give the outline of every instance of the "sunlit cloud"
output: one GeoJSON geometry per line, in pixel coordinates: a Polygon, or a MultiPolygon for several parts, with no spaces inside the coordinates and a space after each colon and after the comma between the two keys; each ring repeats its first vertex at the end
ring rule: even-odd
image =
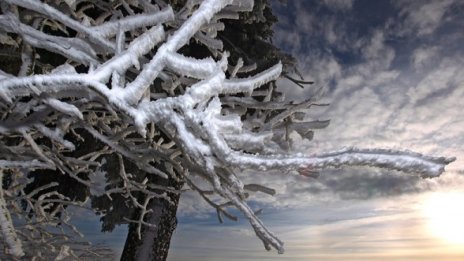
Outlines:
{"type": "Polygon", "coordinates": [[[420,194],[390,198],[379,198],[366,201],[351,200],[315,203],[310,207],[268,213],[262,216],[263,220],[273,224],[274,230],[286,241],[287,251],[283,256],[265,252],[252,234],[247,234],[245,221],[234,225],[221,225],[212,223],[204,224],[188,224],[180,227],[176,234],[174,244],[179,248],[174,250],[169,260],[184,260],[188,257],[194,260],[233,260],[238,258],[242,260],[394,260],[458,260],[464,256],[464,249],[455,247],[438,237],[429,234],[427,228],[430,220],[423,210],[432,194],[420,194]],[[197,251],[190,252],[193,248],[197,251]]]}

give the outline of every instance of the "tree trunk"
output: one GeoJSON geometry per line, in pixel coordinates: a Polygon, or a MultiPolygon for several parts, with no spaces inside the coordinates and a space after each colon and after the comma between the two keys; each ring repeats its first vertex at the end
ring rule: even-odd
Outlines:
{"type": "MultiPolygon", "coordinates": [[[[145,221],[156,226],[156,227],[141,226],[141,239],[139,239],[137,229],[138,225],[133,223],[129,224],[129,231],[126,240],[123,252],[121,257],[121,261],[166,261],[169,249],[171,237],[177,225],[177,220],[176,215],[178,204],[180,194],[167,193],[174,205],[164,199],[154,198],[149,204],[149,208],[152,212],[146,215],[145,221]]],[[[173,187],[179,189],[180,189],[184,183],[175,181],[170,178],[168,184],[173,187]]]]}

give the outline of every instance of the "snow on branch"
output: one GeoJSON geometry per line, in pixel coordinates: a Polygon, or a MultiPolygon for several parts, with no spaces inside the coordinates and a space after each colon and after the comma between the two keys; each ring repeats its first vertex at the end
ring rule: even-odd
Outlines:
{"type": "MultiPolygon", "coordinates": [[[[281,61],[254,74],[257,64],[244,64],[243,58],[232,62],[216,32],[225,29],[221,19],[239,19],[239,12],[253,10],[253,0],[221,0],[189,1],[177,13],[162,1],[152,5],[145,1],[112,1],[107,5],[91,5],[101,13],[89,15],[78,7],[63,6],[56,1],[6,0],[1,4],[0,33],[5,32],[23,48],[11,46],[23,59],[17,74],[0,71],[0,96],[4,102],[0,104],[0,167],[8,176],[9,183],[0,189],[0,217],[1,233],[12,255],[32,257],[38,254],[23,246],[37,245],[38,249],[50,246],[40,243],[51,236],[45,225],[34,228],[30,233],[18,228],[10,214],[32,217],[17,223],[32,227],[38,221],[49,225],[64,224],[74,232],[67,219],[66,207],[70,205],[83,207],[89,198],[100,196],[111,202],[119,195],[141,215],[135,220],[122,215],[121,220],[137,224],[139,233],[141,226],[152,226],[145,217],[150,212],[147,207],[152,199],[161,198],[174,205],[166,193],[182,193],[178,189],[153,182],[154,177],[185,182],[215,208],[220,219],[224,216],[235,219],[226,209],[233,206],[248,219],[256,234],[263,242],[266,249],[276,248],[280,254],[284,251],[283,242],[266,227],[247,203],[248,191],[260,191],[273,195],[275,190],[256,184],[244,185],[237,174],[244,169],[289,171],[296,170],[302,172],[349,166],[371,166],[417,174],[423,177],[437,177],[454,158],[432,157],[408,151],[351,148],[315,155],[295,154],[286,150],[289,146],[289,135],[293,130],[310,141],[314,130],[326,127],[330,121],[304,121],[311,106],[326,106],[310,99],[302,102],[288,101],[273,88],[284,67],[281,61]],[[51,179],[65,176],[73,180],[74,187],[85,186],[90,193],[81,199],[71,198],[57,186],[41,186],[31,179],[39,170],[41,175],[54,175],[51,179]],[[211,55],[197,59],[182,48],[194,41],[205,46],[211,55]],[[199,176],[206,182],[208,189],[199,185],[191,176],[199,176]],[[27,194],[27,184],[39,187],[27,194]],[[22,199],[28,207],[19,206],[22,199]]],[[[53,246],[55,256],[79,256],[67,248],[53,246]]]]}
{"type": "Polygon", "coordinates": [[[85,64],[98,64],[96,53],[90,45],[86,42],[76,38],[68,38],[49,35],[33,28],[30,26],[22,24],[17,17],[11,14],[6,15],[0,15],[0,25],[4,31],[21,35],[23,39],[31,45],[37,48],[43,48],[55,53],[62,55],[78,62],[85,64]]]}
{"type": "Polygon", "coordinates": [[[125,32],[148,26],[151,26],[168,22],[174,21],[174,14],[172,8],[169,6],[155,13],[137,14],[114,21],[109,21],[100,25],[92,27],[93,32],[100,35],[104,37],[110,37],[114,35],[120,31],[125,32]]]}
{"type": "Polygon", "coordinates": [[[402,151],[379,149],[365,149],[349,148],[343,150],[319,155],[309,156],[298,155],[294,156],[289,156],[271,155],[267,156],[255,155],[244,155],[233,151],[225,160],[231,164],[241,164],[243,169],[249,168],[266,171],[265,170],[280,168],[296,170],[300,168],[308,168],[314,170],[319,170],[329,168],[339,168],[343,166],[365,166],[383,168],[405,172],[419,174],[420,176],[429,178],[439,176],[444,170],[444,166],[454,161],[454,158],[438,157],[431,157],[420,154],[407,151],[402,151]]]}

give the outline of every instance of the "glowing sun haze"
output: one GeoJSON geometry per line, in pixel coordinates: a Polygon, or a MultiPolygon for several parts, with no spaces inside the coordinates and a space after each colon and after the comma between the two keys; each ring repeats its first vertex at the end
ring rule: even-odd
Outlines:
{"type": "Polygon", "coordinates": [[[464,192],[460,191],[454,191],[450,192],[439,192],[433,193],[425,197],[422,209],[424,215],[427,219],[427,228],[432,235],[452,245],[464,247],[464,207],[461,206],[464,204],[464,192]]]}

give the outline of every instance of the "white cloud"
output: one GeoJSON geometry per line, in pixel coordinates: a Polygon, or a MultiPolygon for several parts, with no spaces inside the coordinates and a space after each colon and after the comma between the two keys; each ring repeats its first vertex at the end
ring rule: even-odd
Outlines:
{"type": "Polygon", "coordinates": [[[304,1],[291,1],[295,6],[295,10],[296,14],[293,18],[295,21],[296,28],[294,28],[294,29],[304,33],[309,34],[315,30],[317,25],[318,18],[313,16],[312,14],[306,11],[305,5],[304,1]]]}
{"type": "Polygon", "coordinates": [[[405,31],[419,35],[419,36],[424,35],[431,34],[440,26],[443,21],[447,11],[451,7],[455,0],[442,0],[440,1],[428,1],[424,5],[424,1],[402,1],[402,10],[401,12],[406,18],[403,25],[405,31]]]}
{"type": "Polygon", "coordinates": [[[216,210],[205,201],[197,192],[191,191],[186,191],[181,194],[181,197],[179,203],[177,215],[182,216],[188,216],[186,215],[192,216],[206,218],[211,214],[214,214],[216,210]]]}
{"type": "Polygon", "coordinates": [[[357,73],[365,69],[364,65],[359,65],[340,81],[335,91],[328,100],[332,101],[331,106],[322,114],[331,119],[331,125],[326,129],[316,133],[315,140],[320,147],[348,146],[353,145],[365,147],[384,146],[401,147],[427,153],[438,154],[458,157],[458,162],[454,164],[457,168],[464,166],[464,161],[460,160],[464,154],[456,148],[464,144],[462,132],[464,125],[464,116],[459,110],[459,105],[464,98],[464,76],[458,72],[463,71],[464,65],[458,58],[452,62],[448,58],[436,63],[433,70],[423,72],[424,78],[402,74],[396,71],[370,70],[370,77],[356,77],[357,73]],[[354,82],[354,85],[344,84],[354,82]]]}
{"type": "Polygon", "coordinates": [[[285,46],[290,47],[289,53],[297,53],[301,51],[301,47],[302,47],[300,43],[303,41],[301,39],[302,35],[297,31],[288,31],[278,28],[277,28],[275,32],[275,36],[276,35],[273,39],[274,43],[278,46],[285,46]]]}
{"type": "Polygon", "coordinates": [[[380,66],[384,69],[388,69],[392,62],[395,57],[395,51],[392,47],[388,46],[385,42],[385,35],[383,31],[379,29],[374,31],[370,39],[360,40],[366,44],[360,46],[363,57],[367,63],[365,64],[367,68],[367,73],[365,73],[370,75],[373,69],[378,70],[380,66]]]}
{"type": "Polygon", "coordinates": [[[299,63],[303,65],[303,73],[305,74],[304,78],[307,80],[311,80],[315,82],[315,85],[303,89],[285,80],[279,82],[278,90],[286,93],[286,97],[291,100],[295,99],[300,100],[311,98],[320,88],[327,88],[330,82],[338,81],[341,76],[342,70],[340,64],[331,55],[323,53],[313,53],[299,59],[299,63]]]}
{"type": "Polygon", "coordinates": [[[338,36],[335,31],[335,20],[329,20],[327,24],[325,26],[325,37],[330,44],[334,44],[337,42],[338,38],[338,36]]]}
{"type": "MultiPolygon", "coordinates": [[[[330,40],[331,23],[319,23],[320,28],[312,27],[316,20],[313,14],[306,14],[301,2],[295,2],[299,28],[293,28],[291,32],[278,31],[276,39],[289,45],[303,67],[303,73],[316,82],[315,87],[334,85],[334,89],[327,93],[325,100],[332,102],[328,109],[313,109],[311,116],[316,119],[331,119],[331,123],[327,129],[316,131],[314,140],[299,148],[310,153],[339,148],[345,146],[372,147],[385,147],[414,150],[419,152],[458,157],[457,163],[452,164],[449,169],[464,169],[464,155],[462,148],[464,141],[464,116],[459,109],[464,98],[464,77],[460,73],[464,68],[464,63],[459,56],[445,58],[437,54],[441,47],[418,46],[394,46],[391,42],[392,33],[380,27],[373,28],[352,42],[351,50],[360,54],[359,61],[349,65],[344,64],[330,50],[316,49],[302,53],[302,43],[310,41],[318,29],[321,35],[330,40]],[[420,71],[412,70],[409,66],[420,67],[420,71]],[[395,60],[406,61],[400,64],[395,60]]],[[[389,196],[395,194],[421,192],[451,186],[450,180],[455,180],[456,184],[464,185],[464,179],[455,175],[432,180],[424,180],[402,173],[393,173],[372,169],[345,169],[326,172],[318,181],[296,175],[280,173],[242,173],[245,182],[262,184],[277,190],[276,198],[257,194],[252,198],[256,201],[281,207],[287,206],[302,207],[312,202],[332,200],[336,198],[365,198],[389,196]]],[[[409,8],[407,19],[413,11],[412,5],[422,13],[437,12],[442,15],[431,15],[439,24],[449,4],[446,0],[446,4],[408,2],[403,8],[409,8]],[[435,4],[439,10],[434,9],[435,4]]],[[[183,200],[183,211],[190,213],[207,209],[208,214],[215,211],[188,194],[183,200]]],[[[308,98],[314,90],[308,89],[303,90],[298,87],[288,93],[293,98],[308,98]]],[[[343,40],[338,38],[342,33],[337,33],[332,40],[338,43],[343,40]]],[[[333,20],[332,25],[338,25],[340,21],[333,20]]],[[[298,140],[294,144],[304,144],[298,140]]],[[[331,19],[320,18],[326,22],[331,19]]],[[[423,23],[429,27],[432,23],[423,23]]]]}
{"type": "Polygon", "coordinates": [[[426,99],[428,99],[432,102],[436,101],[438,97],[440,101],[443,98],[450,99],[454,98],[448,96],[449,93],[439,93],[444,92],[449,88],[456,88],[458,84],[462,84],[464,80],[464,77],[462,73],[462,69],[464,68],[464,63],[458,60],[458,61],[446,58],[439,63],[435,63],[436,65],[434,69],[428,72],[424,78],[413,88],[409,88],[408,94],[411,98],[412,102],[418,103],[422,101],[423,102],[427,102],[426,99]]]}
{"type": "Polygon", "coordinates": [[[387,84],[395,80],[400,74],[400,72],[396,70],[391,70],[393,71],[382,71],[375,75],[374,76],[372,80],[368,82],[368,84],[374,86],[378,86],[382,85],[387,84]]]}
{"type": "Polygon", "coordinates": [[[437,57],[439,49],[438,47],[434,46],[430,47],[420,47],[415,50],[414,51],[411,57],[411,62],[416,70],[420,70],[425,67],[429,64],[433,62],[433,59],[437,57]]]}
{"type": "Polygon", "coordinates": [[[340,80],[339,83],[340,86],[353,87],[357,87],[364,83],[364,77],[360,75],[350,75],[340,80]]]}

